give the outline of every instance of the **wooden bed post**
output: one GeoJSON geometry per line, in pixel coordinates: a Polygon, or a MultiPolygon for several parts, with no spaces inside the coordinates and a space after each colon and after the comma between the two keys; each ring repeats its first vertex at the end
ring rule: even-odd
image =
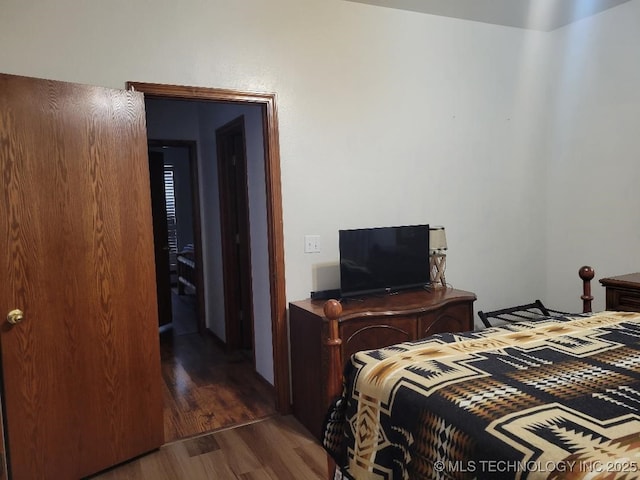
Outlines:
{"type": "Polygon", "coordinates": [[[324,306],[324,313],[329,322],[329,335],[325,342],[328,348],[329,356],[328,360],[329,362],[327,388],[327,400],[332,401],[342,393],[342,376],[341,347],[342,341],[339,336],[339,318],[342,312],[342,305],[336,300],[328,300],[324,306]]]}
{"type": "MultiPolygon", "coordinates": [[[[329,358],[328,373],[326,396],[329,402],[333,401],[342,394],[342,374],[341,347],[342,341],[339,336],[339,318],[342,312],[342,306],[339,301],[331,299],[326,302],[323,309],[325,315],[329,322],[329,335],[324,344],[328,347],[329,358]]],[[[334,479],[335,463],[331,456],[327,453],[328,477],[329,480],[334,479]]]]}
{"type": "Polygon", "coordinates": [[[583,313],[588,313],[592,312],[592,303],[593,297],[591,294],[591,287],[590,282],[594,277],[595,273],[593,268],[589,266],[584,266],[579,269],[579,275],[583,282],[583,293],[581,297],[583,301],[583,313]]]}

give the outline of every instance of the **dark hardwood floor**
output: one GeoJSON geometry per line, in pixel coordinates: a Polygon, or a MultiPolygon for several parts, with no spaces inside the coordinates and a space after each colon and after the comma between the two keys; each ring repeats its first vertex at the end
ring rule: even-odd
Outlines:
{"type": "Polygon", "coordinates": [[[242,352],[227,353],[211,333],[198,334],[195,310],[195,295],[177,295],[174,291],[172,295],[173,313],[173,328],[165,328],[160,335],[164,399],[165,441],[169,442],[261,419],[275,414],[275,400],[273,388],[255,372],[252,359],[242,352]]]}

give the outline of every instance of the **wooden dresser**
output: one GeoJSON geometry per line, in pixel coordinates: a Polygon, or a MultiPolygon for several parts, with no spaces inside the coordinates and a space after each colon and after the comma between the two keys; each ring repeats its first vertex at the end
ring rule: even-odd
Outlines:
{"type": "MultiPolygon", "coordinates": [[[[393,295],[369,296],[362,299],[342,301],[343,310],[339,320],[339,335],[342,340],[341,357],[343,364],[357,351],[379,348],[402,342],[420,339],[435,333],[468,331],[473,329],[473,302],[477,299],[474,293],[448,288],[403,292],[393,295]]],[[[293,414],[318,439],[321,435],[322,424],[331,400],[327,398],[326,383],[328,376],[328,353],[325,341],[329,336],[327,319],[323,311],[325,301],[309,299],[290,303],[290,329],[293,414]]]]}
{"type": "Polygon", "coordinates": [[[600,279],[600,283],[606,288],[606,310],[640,312],[640,272],[600,279]]]}

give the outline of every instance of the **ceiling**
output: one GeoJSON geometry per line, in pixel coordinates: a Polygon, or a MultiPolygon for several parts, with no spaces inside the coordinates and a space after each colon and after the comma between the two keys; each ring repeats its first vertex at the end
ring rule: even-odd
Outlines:
{"type": "Polygon", "coordinates": [[[630,0],[346,0],[354,2],[437,15],[521,28],[546,31],[550,31],[626,2],[630,0]]]}

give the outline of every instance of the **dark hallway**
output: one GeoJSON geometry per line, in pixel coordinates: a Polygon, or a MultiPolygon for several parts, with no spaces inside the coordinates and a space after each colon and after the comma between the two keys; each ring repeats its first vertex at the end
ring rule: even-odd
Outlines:
{"type": "Polygon", "coordinates": [[[179,296],[174,288],[172,292],[173,325],[163,329],[160,335],[164,404],[165,443],[222,428],[241,424],[275,414],[273,387],[267,384],[254,370],[251,359],[246,358],[241,352],[226,353],[223,346],[209,333],[198,334],[195,310],[195,295],[188,293],[179,296]]]}

